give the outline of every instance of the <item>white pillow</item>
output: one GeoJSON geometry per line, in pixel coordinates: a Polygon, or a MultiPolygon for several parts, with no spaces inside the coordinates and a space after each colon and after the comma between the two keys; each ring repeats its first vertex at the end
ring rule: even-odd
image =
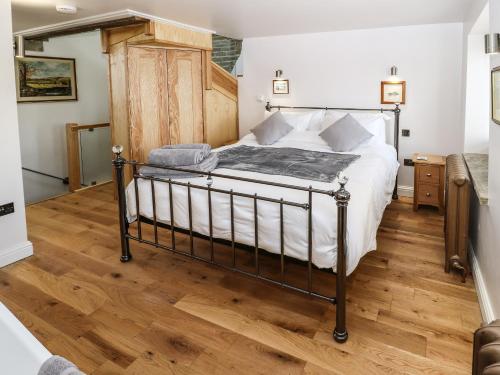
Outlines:
{"type": "Polygon", "coordinates": [[[362,126],[368,131],[375,136],[373,138],[382,143],[386,143],[386,122],[383,117],[380,116],[376,118],[369,121],[359,121],[362,126]]]}
{"type": "MultiPolygon", "coordinates": [[[[281,112],[288,124],[292,126],[295,130],[299,131],[314,130],[320,130],[319,125],[323,120],[325,114],[325,110],[307,111],[289,111],[281,110],[281,112]],[[315,128],[317,129],[311,129],[311,127],[315,128]]],[[[271,114],[267,114],[266,117],[267,117],[271,114]]]]}
{"type": "MultiPolygon", "coordinates": [[[[344,117],[347,113],[348,112],[328,111],[327,111],[322,121],[318,126],[318,130],[322,131],[324,130],[335,122],[339,120],[344,117]]],[[[313,130],[315,129],[310,129],[313,130]]]]}
{"type": "Polygon", "coordinates": [[[316,131],[317,130],[321,130],[320,127],[325,117],[326,110],[317,110],[311,112],[312,114],[308,129],[306,130],[312,130],[316,131]]]}
{"type": "Polygon", "coordinates": [[[307,130],[311,117],[311,112],[294,112],[280,111],[287,123],[295,129],[293,130],[303,131],[307,130]]]}
{"type": "MultiPolygon", "coordinates": [[[[295,130],[303,131],[306,130],[309,125],[309,121],[311,121],[311,112],[299,112],[283,111],[279,111],[283,116],[288,124],[295,130]]],[[[265,119],[272,115],[277,112],[266,112],[265,119]]]]}

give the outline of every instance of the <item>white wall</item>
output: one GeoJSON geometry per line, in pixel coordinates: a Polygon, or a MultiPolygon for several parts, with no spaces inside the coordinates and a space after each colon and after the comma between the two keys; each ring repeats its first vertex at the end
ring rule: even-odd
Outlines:
{"type": "MultiPolygon", "coordinates": [[[[97,123],[109,122],[108,99],[107,54],[102,54],[99,31],[54,38],[44,43],[44,53],[27,52],[33,55],[38,55],[75,58],[78,95],[78,101],[34,103],[19,103],[18,107],[22,162],[24,167],[40,171],[61,177],[67,177],[67,168],[65,124],[70,123],[92,124],[97,123]]],[[[26,202],[37,201],[67,191],[67,186],[56,180],[24,172],[25,194],[26,202]]]]}
{"type": "Polygon", "coordinates": [[[472,34],[468,36],[467,51],[467,68],[465,110],[464,143],[464,151],[470,153],[488,153],[489,134],[490,100],[489,102],[490,72],[490,63],[489,58],[484,52],[484,34],[472,34]]]}
{"type": "Polygon", "coordinates": [[[21,163],[19,145],[18,120],[16,110],[16,97],[14,71],[14,62],[12,44],[12,36],[11,9],[10,0],[0,0],[0,70],[2,78],[2,88],[0,92],[0,110],[1,114],[0,123],[0,204],[14,202],[15,208],[15,213],[0,217],[0,267],[23,258],[32,254],[32,245],[27,239],[21,169],[21,163]]]}
{"type": "Polygon", "coordinates": [[[487,153],[489,140],[489,112],[490,108],[489,99],[490,73],[490,61],[489,56],[484,53],[484,34],[489,33],[489,5],[487,1],[479,0],[472,4],[464,23],[463,48],[464,63],[463,68],[463,96],[464,136],[464,151],[472,153],[487,153]]]}
{"type": "MultiPolygon", "coordinates": [[[[380,107],[380,83],[389,73],[390,66],[397,65],[401,76],[407,81],[407,104],[402,107],[401,128],[412,130],[410,138],[400,137],[400,161],[416,152],[430,152],[442,154],[461,152],[463,148],[463,128],[460,107],[461,103],[462,51],[462,24],[439,24],[388,28],[244,39],[243,43],[244,75],[239,81],[240,131],[243,136],[264,117],[264,103],[257,102],[256,97],[260,95],[271,97],[273,103],[282,104],[334,106],[380,107]],[[271,80],[277,67],[283,69],[285,78],[290,79],[290,95],[286,97],[272,96],[271,80]]],[[[401,166],[399,185],[413,186],[413,168],[401,166]]]]}
{"type": "MultiPolygon", "coordinates": [[[[471,233],[471,242],[479,268],[476,273],[476,279],[481,278],[484,283],[484,296],[482,308],[486,310],[486,318],[500,318],[500,238],[500,126],[489,120],[489,158],[488,189],[489,201],[487,206],[473,207],[473,229],[471,233]]],[[[490,33],[500,32],[500,0],[489,0],[490,18],[490,33]]],[[[500,54],[490,56],[490,68],[500,66],[500,54]]]]}
{"type": "MultiPolygon", "coordinates": [[[[474,28],[477,27],[478,20],[481,19],[484,14],[485,7],[489,5],[489,0],[476,0],[471,3],[468,11],[466,12],[463,26],[462,45],[463,43],[462,54],[462,77],[461,100],[460,112],[462,127],[463,125],[462,137],[465,145],[465,121],[466,111],[467,77],[468,47],[469,39],[469,35],[474,33],[474,28]]],[[[488,27],[489,29],[489,13],[488,16],[488,27]]]]}

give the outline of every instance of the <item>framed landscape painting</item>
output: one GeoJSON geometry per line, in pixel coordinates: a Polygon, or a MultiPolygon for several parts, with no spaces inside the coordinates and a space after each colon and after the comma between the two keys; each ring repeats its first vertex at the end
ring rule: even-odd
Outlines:
{"type": "Polygon", "coordinates": [[[381,104],[405,104],[406,88],[406,82],[404,81],[397,82],[387,81],[381,81],[381,104]]]}
{"type": "Polygon", "coordinates": [[[75,63],[75,59],[69,58],[62,58],[39,56],[28,56],[16,59],[17,102],[24,102],[62,101],[73,100],[77,100],[77,89],[75,63]]]}

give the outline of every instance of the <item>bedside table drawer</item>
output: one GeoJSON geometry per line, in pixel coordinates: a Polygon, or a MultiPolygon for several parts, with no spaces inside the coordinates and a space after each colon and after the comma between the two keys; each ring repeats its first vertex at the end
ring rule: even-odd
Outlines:
{"type": "Polygon", "coordinates": [[[419,182],[428,183],[434,183],[438,184],[440,180],[440,170],[439,166],[422,165],[417,167],[418,169],[418,178],[419,182]]]}
{"type": "Polygon", "coordinates": [[[439,204],[439,186],[420,183],[418,189],[418,203],[434,205],[439,204]]]}

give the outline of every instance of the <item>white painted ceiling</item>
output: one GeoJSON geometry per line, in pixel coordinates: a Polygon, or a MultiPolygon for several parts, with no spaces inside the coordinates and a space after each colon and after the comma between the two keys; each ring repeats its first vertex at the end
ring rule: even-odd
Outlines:
{"type": "Polygon", "coordinates": [[[124,9],[130,9],[200,27],[211,29],[222,35],[238,38],[356,29],[422,24],[454,22],[462,22],[468,9],[475,0],[66,0],[12,0],[14,29],[16,31],[124,9]],[[56,13],[55,4],[69,4],[78,6],[78,15],[67,15],[56,13]]]}

